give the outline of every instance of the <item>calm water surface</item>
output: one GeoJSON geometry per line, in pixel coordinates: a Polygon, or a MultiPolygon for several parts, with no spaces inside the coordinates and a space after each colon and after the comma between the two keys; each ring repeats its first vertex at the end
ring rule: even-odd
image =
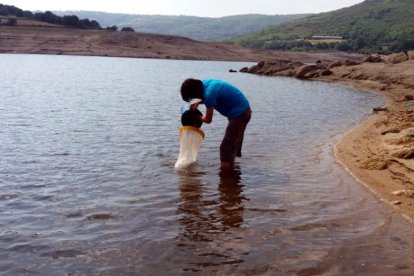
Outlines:
{"type": "Polygon", "coordinates": [[[245,74],[232,74],[227,71],[251,65],[246,63],[153,60],[88,57],[20,55],[0,55],[0,274],[74,275],[95,274],[124,275],[169,275],[199,273],[293,275],[341,274],[410,275],[414,267],[412,228],[407,222],[371,196],[336,163],[332,155],[332,147],[346,131],[368,116],[373,107],[384,102],[378,95],[357,91],[348,86],[283,78],[268,78],[245,74]],[[232,82],[243,90],[251,101],[253,116],[246,133],[243,158],[237,160],[237,173],[223,177],[218,174],[219,146],[226,124],[226,119],[216,114],[211,125],[203,125],[206,135],[197,164],[179,172],[173,169],[179,151],[180,104],[179,86],[186,77],[219,78],[232,82]]]}

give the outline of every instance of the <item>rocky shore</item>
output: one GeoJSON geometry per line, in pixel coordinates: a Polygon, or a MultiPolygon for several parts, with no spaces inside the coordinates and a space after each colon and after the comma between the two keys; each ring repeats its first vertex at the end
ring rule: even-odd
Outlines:
{"type": "Polygon", "coordinates": [[[354,60],[338,61],[328,61],[318,60],[311,64],[306,64],[300,61],[280,60],[270,60],[262,61],[249,68],[243,68],[239,71],[268,76],[289,76],[304,79],[318,80],[349,83],[360,89],[379,92],[387,97],[386,105],[372,108],[373,116],[345,136],[335,149],[335,153],[339,162],[357,179],[380,199],[388,203],[410,220],[414,222],[414,64],[414,51],[393,54],[389,56],[372,55],[359,62],[354,60]]]}

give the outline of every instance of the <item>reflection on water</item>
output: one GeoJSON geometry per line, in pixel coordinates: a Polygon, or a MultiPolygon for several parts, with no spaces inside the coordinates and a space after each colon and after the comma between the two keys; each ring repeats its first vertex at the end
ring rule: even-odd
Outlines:
{"type": "Polygon", "coordinates": [[[244,208],[243,201],[248,200],[243,194],[243,185],[241,182],[241,172],[239,168],[235,168],[234,170],[223,172],[220,173],[220,182],[218,185],[218,187],[220,194],[219,198],[221,203],[220,206],[220,212],[222,219],[222,225],[229,227],[241,227],[243,220],[243,212],[244,208]]]}
{"type": "Polygon", "coordinates": [[[250,65],[243,63],[206,62],[30,55],[0,55],[0,211],[0,274],[79,275],[173,275],[190,273],[252,275],[313,275],[317,274],[362,275],[409,275],[414,266],[412,226],[377,201],[336,164],[330,150],[340,136],[383,101],[377,95],[362,93],[344,85],[228,73],[228,68],[239,68],[250,65]],[[236,169],[230,174],[219,174],[219,145],[224,133],[226,119],[217,114],[212,125],[202,125],[206,136],[195,165],[180,171],[173,170],[178,155],[181,99],[178,92],[182,80],[189,77],[226,79],[240,87],[249,98],[254,114],[246,132],[243,157],[236,159],[236,169]]]}
{"type": "MultiPolygon", "coordinates": [[[[183,170],[177,171],[179,178],[179,188],[182,201],[178,206],[180,217],[179,221],[181,226],[176,245],[180,248],[185,248],[193,252],[195,242],[201,247],[200,243],[205,243],[207,248],[214,244],[218,234],[224,234],[234,228],[238,228],[242,227],[243,223],[244,201],[248,200],[243,193],[243,187],[241,173],[240,169],[236,167],[234,170],[219,174],[219,181],[217,184],[218,194],[215,200],[208,200],[203,192],[203,188],[202,177],[204,174],[197,165],[193,165],[183,170]]],[[[212,249],[205,249],[205,253],[199,253],[197,257],[191,258],[183,269],[185,271],[201,271],[204,267],[228,264],[236,264],[244,261],[238,258],[235,259],[226,254],[209,251],[212,249]],[[200,261],[196,260],[200,257],[200,261]]]]}
{"type": "Polygon", "coordinates": [[[230,228],[235,227],[241,227],[243,223],[243,219],[244,201],[248,199],[243,195],[243,185],[241,182],[241,171],[237,169],[224,173],[220,173],[220,180],[218,184],[218,200],[206,200],[203,194],[203,186],[199,171],[197,173],[197,166],[194,165],[184,170],[179,171],[179,186],[182,203],[177,207],[182,216],[179,220],[183,230],[179,235],[180,247],[186,238],[190,241],[212,241],[211,234],[224,232],[230,228]]]}

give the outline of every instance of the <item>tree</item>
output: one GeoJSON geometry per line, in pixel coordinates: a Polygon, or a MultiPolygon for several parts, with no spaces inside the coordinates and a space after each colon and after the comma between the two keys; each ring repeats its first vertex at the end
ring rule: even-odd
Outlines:
{"type": "Polygon", "coordinates": [[[114,25],[115,26],[109,27],[110,26],[106,27],[106,30],[115,31],[119,30],[118,29],[118,27],[114,25]]]}
{"type": "Polygon", "coordinates": [[[340,51],[344,51],[347,52],[352,50],[352,46],[350,45],[346,42],[340,42],[340,43],[336,45],[336,50],[340,51]]]}
{"type": "Polygon", "coordinates": [[[77,16],[73,15],[65,15],[64,17],[63,15],[63,19],[62,21],[63,25],[68,26],[77,27],[79,23],[79,18],[77,16]]]}
{"type": "Polygon", "coordinates": [[[49,11],[46,11],[41,17],[41,19],[42,21],[54,24],[58,24],[61,23],[61,18],[58,16],[49,11]]]}
{"type": "Polygon", "coordinates": [[[134,32],[134,29],[130,27],[124,27],[120,30],[123,31],[134,32]]]}

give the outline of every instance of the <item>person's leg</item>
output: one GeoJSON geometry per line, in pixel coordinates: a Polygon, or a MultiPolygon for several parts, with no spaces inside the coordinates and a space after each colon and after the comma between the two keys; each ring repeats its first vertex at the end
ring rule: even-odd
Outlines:
{"type": "Polygon", "coordinates": [[[221,170],[230,170],[233,166],[235,158],[237,148],[237,144],[235,142],[236,135],[238,131],[238,127],[234,120],[229,120],[224,137],[220,146],[220,152],[221,170]]]}
{"type": "Polygon", "coordinates": [[[238,136],[238,140],[237,142],[238,146],[237,147],[237,151],[236,155],[237,157],[241,157],[242,155],[241,151],[244,137],[244,133],[248,123],[249,123],[251,116],[251,112],[250,107],[242,116],[241,120],[242,120],[243,127],[239,130],[241,131],[238,136]]]}
{"type": "Polygon", "coordinates": [[[227,170],[232,168],[235,160],[236,155],[241,148],[244,132],[247,124],[250,119],[250,109],[242,115],[237,118],[230,120],[226,129],[226,132],[220,147],[220,154],[221,166],[222,170],[227,170]]]}

